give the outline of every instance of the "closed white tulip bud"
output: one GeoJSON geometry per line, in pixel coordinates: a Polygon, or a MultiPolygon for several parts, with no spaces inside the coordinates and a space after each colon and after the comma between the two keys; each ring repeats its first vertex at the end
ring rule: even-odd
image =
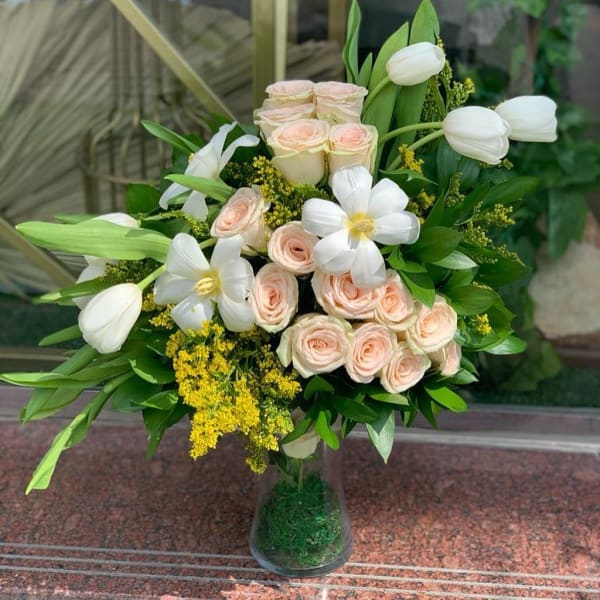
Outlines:
{"type": "Polygon", "coordinates": [[[295,440],[281,445],[281,449],[289,458],[303,459],[307,458],[314,453],[320,440],[319,436],[312,427],[308,431],[295,440]]]}
{"type": "Polygon", "coordinates": [[[508,100],[498,105],[495,110],[510,126],[511,130],[509,138],[516,141],[537,142],[554,142],[557,138],[556,102],[545,96],[535,96],[519,96],[508,100]]]}
{"type": "Polygon", "coordinates": [[[411,86],[419,84],[427,80],[441,71],[445,63],[445,55],[443,50],[439,47],[429,42],[419,42],[405,47],[394,53],[388,61],[386,65],[386,70],[391,81],[398,85],[407,86],[411,86]]]}
{"type": "Polygon", "coordinates": [[[443,132],[448,143],[458,154],[493,165],[498,164],[508,151],[509,147],[508,139],[511,129],[509,125],[501,116],[491,109],[475,106],[457,108],[449,113],[443,121],[443,132]]]}
{"type": "Polygon", "coordinates": [[[142,292],[136,284],[130,283],[121,283],[108,288],[95,295],[80,313],[79,318],[79,327],[82,333],[84,340],[100,353],[104,354],[119,351],[140,314],[142,305],[142,292]]]}

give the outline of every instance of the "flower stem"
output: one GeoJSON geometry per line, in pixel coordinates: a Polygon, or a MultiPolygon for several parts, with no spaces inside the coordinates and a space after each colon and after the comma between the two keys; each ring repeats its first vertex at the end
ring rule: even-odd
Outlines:
{"type": "Polygon", "coordinates": [[[209,239],[203,241],[198,244],[201,249],[204,249],[212,246],[216,244],[217,240],[217,238],[207,238],[209,239]]]}
{"type": "MultiPolygon", "coordinates": [[[[409,147],[409,149],[414,150],[439,137],[443,136],[444,134],[443,130],[440,129],[429,134],[421,138],[409,147]]],[[[402,155],[400,155],[389,165],[388,170],[391,171],[399,167],[402,161],[402,155]]]]}
{"type": "Polygon", "coordinates": [[[407,133],[412,131],[430,129],[438,129],[442,127],[442,121],[434,121],[436,122],[417,123],[410,125],[404,126],[389,132],[380,138],[378,145],[382,145],[389,140],[402,134],[407,133]]]}
{"type": "Polygon", "coordinates": [[[145,278],[141,281],[136,285],[143,291],[147,286],[158,278],[166,269],[166,265],[162,265],[151,273],[145,278]]]}
{"type": "Polygon", "coordinates": [[[364,114],[367,109],[370,105],[374,99],[388,83],[391,83],[391,81],[387,75],[375,86],[375,88],[368,95],[363,106],[362,113],[364,114]]]}

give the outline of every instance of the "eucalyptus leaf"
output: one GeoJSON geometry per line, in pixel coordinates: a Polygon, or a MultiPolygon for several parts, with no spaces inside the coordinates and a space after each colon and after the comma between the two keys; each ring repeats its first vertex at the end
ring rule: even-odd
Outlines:
{"type": "Polygon", "coordinates": [[[372,422],[366,424],[367,433],[371,442],[386,464],[390,456],[394,441],[395,427],[395,415],[394,411],[391,407],[381,406],[377,418],[372,422]]]}
{"type": "Polygon", "coordinates": [[[463,412],[467,410],[468,406],[462,397],[447,387],[437,387],[425,385],[424,388],[428,395],[439,404],[453,412],[463,412]]]}

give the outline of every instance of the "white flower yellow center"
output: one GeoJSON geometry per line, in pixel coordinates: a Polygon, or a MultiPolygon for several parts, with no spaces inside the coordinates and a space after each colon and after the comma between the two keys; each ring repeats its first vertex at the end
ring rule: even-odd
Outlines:
{"type": "Polygon", "coordinates": [[[219,291],[220,287],[220,281],[217,272],[213,271],[208,271],[202,278],[197,281],[195,285],[195,289],[198,295],[202,296],[211,294],[219,291]]]}
{"type": "Polygon", "coordinates": [[[356,238],[363,239],[370,239],[374,229],[374,220],[365,213],[356,213],[353,215],[348,217],[347,226],[351,235],[356,238]]]}

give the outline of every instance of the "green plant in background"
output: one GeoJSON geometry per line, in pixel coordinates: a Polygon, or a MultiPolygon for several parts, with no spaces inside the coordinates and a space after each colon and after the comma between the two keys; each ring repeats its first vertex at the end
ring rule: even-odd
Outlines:
{"type": "MultiPolygon", "coordinates": [[[[510,72],[480,64],[458,66],[462,77],[469,76],[475,83],[474,102],[495,105],[507,97],[519,94],[543,94],[558,100],[559,138],[555,144],[511,144],[509,159],[514,165],[513,172],[523,175],[535,174],[541,185],[529,195],[513,215],[515,226],[502,234],[502,239],[530,264],[535,264],[535,255],[543,244],[550,257],[557,259],[563,255],[571,241],[581,241],[588,210],[585,194],[598,187],[600,172],[600,144],[586,137],[591,121],[583,108],[571,102],[561,100],[561,72],[581,59],[574,43],[576,34],[585,18],[586,8],[582,2],[552,2],[548,0],[512,0],[513,16],[507,27],[522,27],[523,41],[512,48],[510,72]]],[[[488,363],[486,372],[492,383],[507,389],[525,391],[535,389],[539,381],[556,375],[560,369],[560,362],[552,346],[543,339],[533,322],[534,305],[526,292],[531,273],[517,283],[504,289],[503,293],[508,305],[519,315],[517,331],[529,343],[527,352],[517,357],[483,359],[488,363]]],[[[469,7],[474,10],[493,5],[493,0],[470,0],[469,7]]]]}

